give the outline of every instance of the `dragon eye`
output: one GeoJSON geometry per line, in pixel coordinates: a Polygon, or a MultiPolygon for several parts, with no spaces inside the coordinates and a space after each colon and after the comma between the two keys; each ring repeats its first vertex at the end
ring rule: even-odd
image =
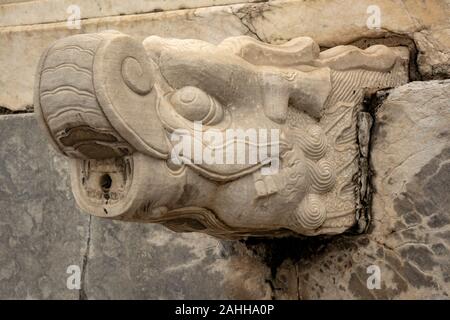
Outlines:
{"type": "Polygon", "coordinates": [[[180,89],[173,93],[170,99],[171,104],[176,111],[178,113],[186,119],[193,121],[199,121],[206,125],[213,125],[218,123],[223,120],[224,114],[223,109],[219,102],[203,91],[195,87],[188,86],[180,89]]]}

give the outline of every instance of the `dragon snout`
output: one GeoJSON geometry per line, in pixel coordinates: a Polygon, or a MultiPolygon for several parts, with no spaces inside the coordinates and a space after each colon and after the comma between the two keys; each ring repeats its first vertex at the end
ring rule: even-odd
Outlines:
{"type": "Polygon", "coordinates": [[[147,55],[141,43],[121,33],[109,31],[104,33],[76,35],[56,41],[42,56],[37,72],[34,102],[40,122],[58,150],[71,158],[100,160],[128,156],[137,151],[162,159],[166,158],[168,153],[164,130],[156,112],[157,90],[155,90],[155,67],[147,55]]]}

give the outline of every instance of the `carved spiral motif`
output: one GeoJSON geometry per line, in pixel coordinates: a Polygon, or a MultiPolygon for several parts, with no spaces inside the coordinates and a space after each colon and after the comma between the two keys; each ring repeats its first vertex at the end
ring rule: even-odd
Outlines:
{"type": "Polygon", "coordinates": [[[313,194],[310,194],[305,197],[300,206],[299,210],[295,216],[297,221],[300,225],[302,227],[309,230],[313,230],[319,228],[323,224],[326,219],[326,210],[322,203],[321,199],[317,195],[313,194]]]}
{"type": "Polygon", "coordinates": [[[133,57],[126,57],[122,62],[122,76],[127,86],[132,90],[138,94],[142,95],[146,95],[151,91],[152,85],[153,80],[150,72],[145,72],[143,67],[141,63],[133,57]]]}
{"type": "Polygon", "coordinates": [[[118,32],[106,32],[97,35],[103,39],[97,51],[93,66],[94,82],[96,97],[111,125],[119,132],[122,137],[138,150],[146,154],[159,158],[166,158],[169,152],[165,134],[157,114],[155,101],[156,93],[152,94],[159,73],[157,64],[148,57],[142,44],[130,37],[118,32]]]}
{"type": "Polygon", "coordinates": [[[307,165],[309,170],[309,179],[311,184],[311,188],[315,191],[319,193],[324,193],[330,191],[334,185],[336,180],[335,171],[333,165],[329,161],[325,160],[319,160],[316,164],[312,161],[307,161],[307,165]]]}
{"type": "Polygon", "coordinates": [[[299,135],[297,136],[299,144],[304,152],[305,156],[313,160],[318,160],[322,158],[325,154],[327,145],[326,138],[322,130],[318,125],[312,125],[307,128],[305,135],[299,135]]]}

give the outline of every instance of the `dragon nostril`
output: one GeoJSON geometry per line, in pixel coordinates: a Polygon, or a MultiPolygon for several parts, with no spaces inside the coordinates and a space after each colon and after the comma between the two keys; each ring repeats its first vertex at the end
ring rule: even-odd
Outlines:
{"type": "Polygon", "coordinates": [[[100,181],[100,186],[102,190],[104,193],[108,193],[112,185],[112,179],[110,175],[109,174],[105,174],[101,176],[100,181]]]}

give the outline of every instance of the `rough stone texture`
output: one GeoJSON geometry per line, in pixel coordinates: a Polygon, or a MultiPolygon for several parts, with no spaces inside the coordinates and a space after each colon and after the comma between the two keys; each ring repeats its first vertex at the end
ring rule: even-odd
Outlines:
{"type": "Polygon", "coordinates": [[[377,113],[372,152],[372,163],[375,171],[374,218],[373,227],[369,234],[358,236],[349,235],[306,240],[291,238],[275,240],[249,240],[245,242],[221,242],[202,234],[174,234],[160,226],[116,222],[92,217],[88,233],[89,216],[76,210],[70,191],[65,161],[51,150],[37,129],[33,114],[0,116],[1,157],[3,161],[0,167],[0,298],[98,298],[275,298],[279,299],[354,298],[448,298],[449,292],[449,167],[449,101],[450,81],[433,81],[421,83],[412,83],[392,91],[377,113]],[[81,264],[87,254],[83,292],[66,290],[66,269],[69,264],[81,264]],[[381,268],[382,290],[367,290],[367,266],[376,264],[381,268]]]}
{"type": "Polygon", "coordinates": [[[95,1],[83,0],[79,0],[75,2],[71,0],[22,1],[12,0],[0,0],[0,27],[5,26],[29,25],[34,24],[66,21],[72,13],[66,12],[71,5],[77,5],[80,9],[81,19],[84,19],[109,16],[115,16],[127,14],[134,14],[154,12],[183,9],[188,9],[221,5],[251,2],[255,2],[259,0],[136,0],[132,1],[112,0],[99,0],[95,1]]]}
{"type": "Polygon", "coordinates": [[[424,79],[445,79],[450,77],[450,28],[446,27],[441,29],[431,31],[429,30],[423,30],[414,34],[414,39],[420,53],[419,54],[417,62],[419,69],[419,71],[424,79]]]}
{"type": "Polygon", "coordinates": [[[270,299],[272,294],[271,287],[266,279],[270,279],[270,269],[260,261],[259,257],[247,250],[243,244],[236,242],[220,241],[212,237],[197,233],[174,233],[159,225],[121,222],[117,222],[93,217],[91,229],[91,243],[86,271],[85,292],[88,299],[270,299]]]}
{"type": "Polygon", "coordinates": [[[78,291],[68,290],[66,286],[66,270],[69,265],[81,265],[85,252],[89,218],[79,212],[75,205],[69,186],[69,179],[66,161],[53,150],[43,138],[32,114],[0,116],[0,156],[1,160],[0,171],[0,299],[73,299],[78,297],[78,291]]]}
{"type": "MultiPolygon", "coordinates": [[[[307,299],[326,298],[350,299],[354,298],[375,299],[420,299],[449,298],[450,290],[450,224],[449,184],[450,178],[450,143],[449,138],[450,116],[450,81],[432,81],[428,82],[414,82],[391,91],[388,98],[377,111],[372,143],[371,162],[374,173],[373,182],[375,190],[373,197],[373,224],[367,235],[350,236],[304,241],[298,240],[288,245],[294,250],[278,258],[278,271],[274,281],[280,288],[276,296],[307,299]],[[381,290],[368,290],[366,284],[368,276],[367,267],[374,264],[381,269],[381,290]],[[291,280],[289,285],[283,285],[281,278],[298,279],[298,293],[290,287],[295,281],[291,280]]],[[[282,248],[286,248],[286,243],[275,243],[282,248]]],[[[283,250],[278,252],[283,255],[283,250]]]]}
{"type": "Polygon", "coordinates": [[[270,269],[262,263],[257,255],[247,249],[241,242],[222,242],[202,234],[177,234],[157,225],[117,222],[91,217],[77,209],[71,191],[66,159],[56,153],[42,137],[42,131],[38,128],[33,114],[0,116],[0,156],[2,160],[0,170],[0,299],[128,299],[132,298],[139,299],[270,299],[273,292],[266,279],[270,279],[270,269]],[[81,291],[66,289],[67,275],[66,270],[69,265],[79,265],[84,274],[81,291]]]}
{"type": "Polygon", "coordinates": [[[414,40],[419,50],[418,61],[420,70],[425,78],[439,77],[444,78],[449,76],[449,22],[448,18],[449,6],[448,0],[432,0],[425,2],[418,0],[405,1],[391,0],[377,1],[381,11],[381,29],[369,29],[365,23],[370,15],[366,13],[368,6],[373,4],[371,0],[342,2],[325,0],[311,1],[284,0],[245,4],[133,15],[87,19],[83,20],[80,30],[69,30],[64,22],[0,28],[0,64],[3,68],[0,78],[0,87],[5,88],[0,94],[0,106],[15,110],[20,110],[32,105],[33,76],[41,53],[55,40],[72,34],[97,32],[107,29],[115,29],[133,36],[142,41],[149,34],[165,37],[188,38],[196,38],[216,44],[227,37],[246,34],[268,43],[281,43],[299,36],[309,36],[316,40],[322,47],[330,47],[340,44],[347,44],[362,38],[381,38],[400,35],[414,40]]]}

